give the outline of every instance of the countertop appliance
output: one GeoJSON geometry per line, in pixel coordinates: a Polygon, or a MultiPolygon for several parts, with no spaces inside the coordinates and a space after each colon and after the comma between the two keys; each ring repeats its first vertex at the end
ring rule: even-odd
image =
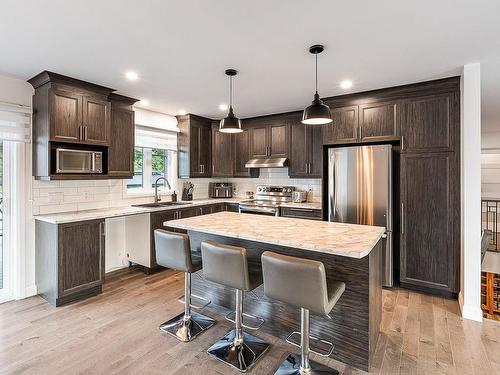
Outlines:
{"type": "Polygon", "coordinates": [[[209,196],[212,198],[232,198],[233,194],[233,185],[232,183],[220,182],[210,182],[209,185],[209,196]]]}
{"type": "Polygon", "coordinates": [[[382,226],[386,228],[385,250],[383,254],[383,286],[393,286],[393,237],[392,230],[393,226],[392,213],[392,145],[375,145],[373,146],[359,146],[336,148],[329,148],[328,153],[328,196],[327,203],[328,220],[332,222],[340,222],[358,224],[382,226]]]}
{"type": "Polygon", "coordinates": [[[296,203],[300,203],[308,201],[307,200],[307,192],[299,191],[294,191],[292,195],[292,201],[296,203]]]}
{"type": "Polygon", "coordinates": [[[64,148],[55,148],[55,160],[56,164],[55,169],[55,173],[66,174],[103,174],[102,151],[83,150],[64,148]]]}
{"type": "Polygon", "coordinates": [[[257,194],[255,199],[242,202],[239,205],[239,213],[248,213],[275,216],[280,216],[280,204],[287,202],[292,202],[292,195],[296,188],[292,186],[274,186],[258,185],[256,189],[257,194]]]}

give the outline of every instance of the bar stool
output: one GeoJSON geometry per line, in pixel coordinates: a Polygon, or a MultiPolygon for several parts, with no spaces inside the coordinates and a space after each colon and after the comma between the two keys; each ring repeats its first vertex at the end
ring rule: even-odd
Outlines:
{"type": "MultiPolygon", "coordinates": [[[[309,315],[310,311],[327,317],[345,290],[345,282],[334,282],[327,289],[325,268],[322,262],[277,254],[266,250],[261,256],[264,282],[264,293],[266,297],[278,300],[301,309],[301,325],[300,340],[301,356],[293,353],[288,356],[275,373],[275,375],[309,374],[338,374],[338,371],[308,359],[311,352],[324,356],[329,356],[333,350],[333,343],[315,338],[330,348],[322,353],[310,349],[310,322],[309,315]]],[[[299,346],[289,339],[295,332],[287,338],[287,342],[299,346]]]]}
{"type": "Polygon", "coordinates": [[[156,253],[156,260],[159,265],[179,271],[184,272],[185,276],[185,281],[184,312],[180,314],[160,325],[160,330],[176,337],[183,342],[188,342],[194,339],[195,337],[215,324],[215,321],[209,317],[193,311],[191,311],[191,274],[201,269],[202,267],[201,257],[191,252],[189,238],[188,234],[176,233],[160,229],[156,229],[154,233],[156,253]]]}
{"type": "Polygon", "coordinates": [[[248,269],[248,263],[245,248],[222,244],[212,241],[202,241],[201,248],[203,263],[203,273],[206,279],[213,282],[236,289],[236,301],[235,328],[230,331],[221,339],[211,346],[208,350],[209,354],[242,372],[246,372],[261,356],[269,347],[268,343],[255,336],[243,331],[242,323],[243,315],[243,292],[252,290],[261,284],[261,278],[253,276],[248,269]]]}

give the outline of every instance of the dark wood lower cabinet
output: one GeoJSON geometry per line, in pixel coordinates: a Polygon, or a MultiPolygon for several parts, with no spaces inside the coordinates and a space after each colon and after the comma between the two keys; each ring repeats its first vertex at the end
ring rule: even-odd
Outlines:
{"type": "Polygon", "coordinates": [[[443,153],[401,154],[401,214],[400,223],[401,227],[400,242],[400,282],[402,286],[428,291],[458,294],[460,248],[459,241],[460,209],[459,162],[455,153],[451,152],[441,152],[443,153]]]}
{"type": "Polygon", "coordinates": [[[42,297],[55,306],[59,306],[77,299],[100,293],[105,276],[104,260],[105,234],[104,219],[60,224],[52,224],[36,220],[35,230],[36,248],[36,278],[38,290],[42,297]]]}

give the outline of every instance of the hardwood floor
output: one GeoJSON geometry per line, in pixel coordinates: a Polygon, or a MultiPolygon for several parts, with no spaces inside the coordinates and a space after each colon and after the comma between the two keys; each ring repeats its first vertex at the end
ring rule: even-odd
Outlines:
{"type": "MultiPolygon", "coordinates": [[[[55,309],[38,296],[0,305],[0,374],[215,374],[237,374],[234,370],[208,356],[205,350],[232,327],[223,317],[222,311],[211,308],[204,309],[204,313],[215,318],[219,323],[190,343],[178,342],[175,338],[162,334],[158,329],[159,324],[183,310],[183,306],[176,301],[183,291],[183,275],[168,270],[147,277],[139,271],[119,271],[108,278],[102,294],[84,301],[55,309]]],[[[482,324],[460,319],[458,302],[400,289],[383,291],[383,316],[375,363],[369,374],[500,374],[500,322],[485,320],[482,324]]],[[[281,340],[257,331],[257,335],[269,341],[273,346],[252,370],[251,374],[271,374],[288,352],[296,349],[281,340]]],[[[346,366],[334,360],[315,357],[313,358],[338,369],[344,374],[366,374],[361,371],[346,366]]]]}

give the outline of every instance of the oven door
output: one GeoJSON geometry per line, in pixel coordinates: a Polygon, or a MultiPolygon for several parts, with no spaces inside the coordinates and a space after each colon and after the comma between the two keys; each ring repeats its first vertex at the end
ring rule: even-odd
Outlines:
{"type": "Polygon", "coordinates": [[[58,148],[56,151],[56,173],[66,173],[83,174],[102,173],[102,168],[98,165],[95,165],[101,163],[101,152],[98,152],[82,150],[66,149],[58,148]]]}
{"type": "Polygon", "coordinates": [[[239,207],[239,212],[241,213],[245,213],[261,215],[274,216],[279,216],[279,209],[276,207],[264,207],[248,205],[244,205],[240,204],[239,207]]]}

